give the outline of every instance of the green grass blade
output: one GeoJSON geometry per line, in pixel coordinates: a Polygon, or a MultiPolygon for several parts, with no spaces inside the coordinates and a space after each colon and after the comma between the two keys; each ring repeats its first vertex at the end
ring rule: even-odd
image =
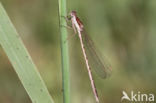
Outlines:
{"type": "Polygon", "coordinates": [[[18,75],[19,78],[27,92],[33,103],[54,103],[40,75],[32,61],[25,47],[16,31],[14,27],[2,6],[0,2],[0,43],[2,47],[7,55],[15,70],[18,75]]]}
{"type": "Polygon", "coordinates": [[[69,68],[69,59],[68,50],[68,46],[67,42],[65,42],[67,38],[67,28],[63,27],[66,26],[66,21],[65,17],[67,16],[66,9],[66,0],[59,0],[59,12],[60,22],[60,26],[61,42],[61,55],[62,59],[61,57],[62,61],[62,73],[63,89],[63,97],[64,103],[70,103],[70,80],[69,75],[70,77],[69,68]]]}

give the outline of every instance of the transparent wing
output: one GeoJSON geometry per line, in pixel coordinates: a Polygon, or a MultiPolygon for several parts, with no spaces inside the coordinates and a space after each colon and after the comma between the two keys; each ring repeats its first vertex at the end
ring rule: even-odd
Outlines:
{"type": "Polygon", "coordinates": [[[90,38],[86,33],[84,30],[82,33],[82,37],[85,49],[86,49],[86,52],[88,59],[89,64],[91,68],[92,69],[102,78],[104,79],[105,78],[110,76],[111,74],[111,70],[112,72],[110,65],[107,63],[106,62],[100,53],[95,47],[94,43],[93,42],[90,38]]]}

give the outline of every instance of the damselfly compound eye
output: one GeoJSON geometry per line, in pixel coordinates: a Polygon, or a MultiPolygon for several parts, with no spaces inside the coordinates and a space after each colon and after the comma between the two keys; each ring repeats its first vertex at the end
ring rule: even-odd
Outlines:
{"type": "Polygon", "coordinates": [[[71,11],[71,15],[70,13],[71,16],[76,16],[76,11],[71,11]]]}

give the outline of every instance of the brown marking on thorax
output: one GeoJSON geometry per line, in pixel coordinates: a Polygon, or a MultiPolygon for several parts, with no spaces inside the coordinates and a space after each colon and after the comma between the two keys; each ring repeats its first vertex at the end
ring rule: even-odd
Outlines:
{"type": "Polygon", "coordinates": [[[81,29],[82,30],[83,30],[83,26],[84,27],[82,22],[81,21],[77,16],[76,19],[76,20],[78,24],[81,29]]]}

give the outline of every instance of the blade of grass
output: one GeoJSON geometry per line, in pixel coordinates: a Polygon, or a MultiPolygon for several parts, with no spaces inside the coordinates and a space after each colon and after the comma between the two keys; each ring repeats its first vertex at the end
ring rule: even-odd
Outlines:
{"type": "Polygon", "coordinates": [[[63,27],[66,25],[66,21],[64,17],[68,16],[67,15],[66,10],[66,0],[59,0],[59,13],[60,23],[60,27],[61,43],[61,50],[62,66],[62,78],[63,84],[62,82],[63,86],[63,99],[64,103],[70,103],[70,80],[69,75],[70,77],[69,66],[69,60],[68,49],[68,45],[66,41],[65,43],[67,36],[67,28],[63,27]]]}
{"type": "Polygon", "coordinates": [[[24,87],[27,92],[33,103],[54,103],[39,73],[37,70],[37,69],[27,51],[24,45],[16,31],[14,27],[6,13],[3,7],[0,2],[0,43],[2,47],[7,55],[17,74],[24,87]]]}

